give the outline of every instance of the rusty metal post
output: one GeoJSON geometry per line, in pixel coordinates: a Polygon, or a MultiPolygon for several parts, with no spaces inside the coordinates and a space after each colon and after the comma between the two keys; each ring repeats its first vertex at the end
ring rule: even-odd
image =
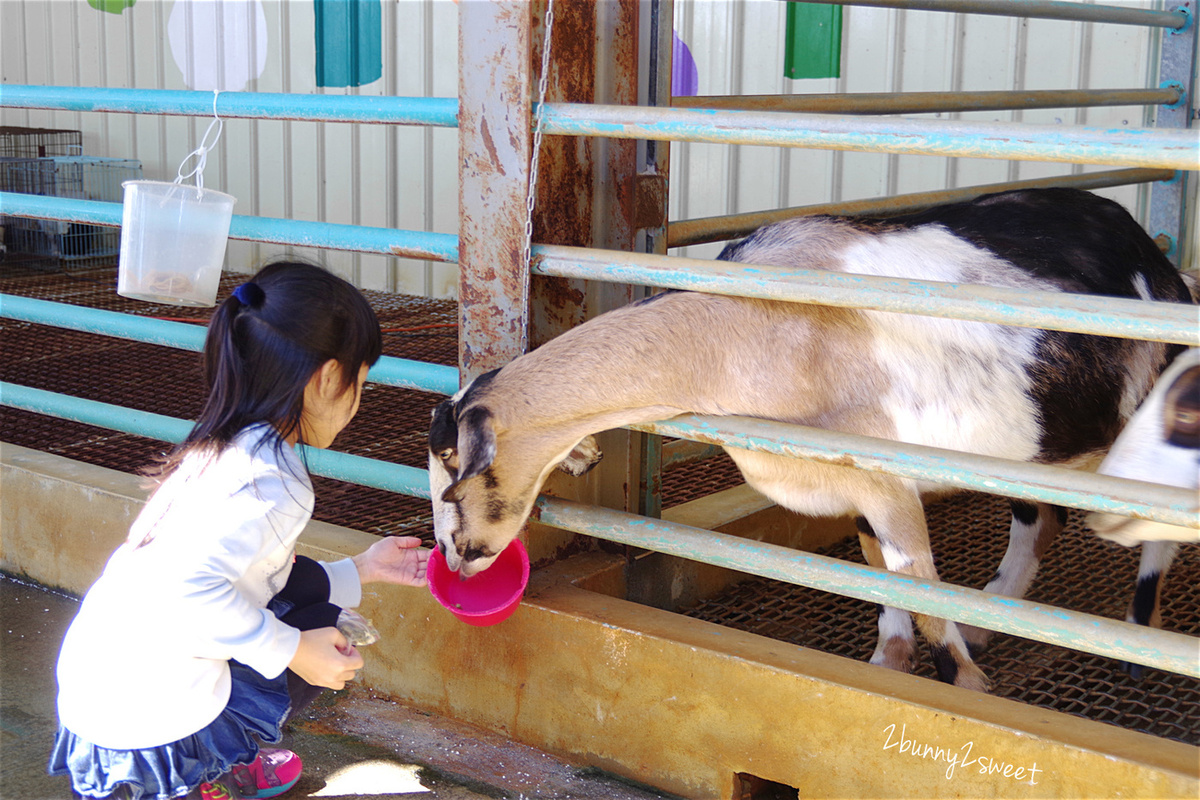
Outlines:
{"type": "MultiPolygon", "coordinates": [[[[669,162],[670,142],[647,141],[638,175],[635,196],[635,210],[638,227],[644,232],[639,244],[642,252],[664,255],[667,249],[669,162]]],[[[673,0],[653,0],[649,5],[648,39],[646,75],[647,93],[645,105],[670,107],[672,100],[673,48],[673,0]]],[[[663,437],[652,434],[644,434],[632,440],[640,455],[640,513],[652,517],[662,517],[663,437]]]]}
{"type": "Polygon", "coordinates": [[[459,302],[460,328],[459,357],[460,377],[464,385],[481,373],[503,365],[528,349],[529,275],[522,258],[531,145],[531,7],[525,0],[463,0],[459,5],[459,153],[460,161],[459,302]]]}
{"type": "MultiPolygon", "coordinates": [[[[536,244],[564,244],[636,253],[645,215],[639,215],[639,175],[646,144],[604,137],[546,136],[542,141],[533,234],[536,244]]],[[[637,0],[555,0],[547,102],[607,103],[632,106],[647,103],[645,81],[647,4],[637,0]]],[[[645,293],[644,287],[535,275],[531,283],[530,344],[532,348],[603,312],[628,304],[645,293]]],[[[634,512],[641,511],[641,434],[618,429],[600,435],[604,459],[584,480],[553,477],[552,492],[591,503],[634,512]]],[[[587,545],[582,541],[562,540],[563,532],[535,527],[531,532],[531,548],[562,554],[587,545]]],[[[535,74],[539,70],[546,0],[535,0],[530,4],[534,27],[531,61],[535,74]]],[[[665,200],[660,221],[652,222],[656,227],[665,224],[665,200]]]]}
{"type": "MultiPolygon", "coordinates": [[[[631,251],[637,234],[633,227],[633,202],[638,142],[595,137],[548,136],[542,141],[537,199],[534,210],[534,243],[562,244],[631,251]]],[[[638,0],[558,0],[555,5],[547,102],[612,103],[620,105],[638,104],[638,0]]],[[[633,290],[628,286],[606,285],[565,278],[538,277],[532,282],[531,343],[532,348],[598,314],[634,300],[633,290]]],[[[537,70],[540,56],[546,0],[531,2],[536,33],[532,57],[537,70]]]]}
{"type": "MultiPolygon", "coordinates": [[[[1164,29],[1161,34],[1160,63],[1159,78],[1162,86],[1180,90],[1182,95],[1177,102],[1158,107],[1154,127],[1163,128],[1191,128],[1196,96],[1195,80],[1197,60],[1197,0],[1179,0],[1167,4],[1167,10],[1173,12],[1185,12],[1191,22],[1181,29],[1164,29]]],[[[1175,264],[1181,264],[1181,247],[1187,226],[1185,207],[1188,189],[1189,172],[1179,169],[1172,180],[1155,183],[1150,193],[1149,231],[1175,264]]]]}

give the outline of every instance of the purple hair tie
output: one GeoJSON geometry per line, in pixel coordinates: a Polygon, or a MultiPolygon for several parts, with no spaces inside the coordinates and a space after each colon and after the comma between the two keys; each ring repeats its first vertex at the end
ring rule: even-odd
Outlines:
{"type": "Polygon", "coordinates": [[[265,299],[265,294],[259,285],[250,281],[239,286],[234,290],[233,295],[243,305],[252,308],[257,308],[262,304],[265,299]]]}

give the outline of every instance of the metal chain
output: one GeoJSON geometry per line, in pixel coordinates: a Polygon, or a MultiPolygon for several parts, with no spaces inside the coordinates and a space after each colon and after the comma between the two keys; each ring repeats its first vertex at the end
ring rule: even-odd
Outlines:
{"type": "Polygon", "coordinates": [[[523,267],[528,270],[531,263],[531,257],[533,226],[533,215],[538,175],[540,148],[543,131],[545,111],[545,100],[548,84],[554,0],[548,0],[544,24],[543,48],[541,63],[541,70],[538,88],[538,105],[535,117],[529,180],[526,204],[526,212],[525,237],[523,253],[523,267]]]}

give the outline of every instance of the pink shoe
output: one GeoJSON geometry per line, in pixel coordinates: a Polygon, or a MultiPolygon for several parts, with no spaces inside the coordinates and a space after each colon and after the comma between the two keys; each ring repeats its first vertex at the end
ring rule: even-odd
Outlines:
{"type": "Polygon", "coordinates": [[[230,776],[238,791],[241,798],[252,798],[256,800],[274,797],[288,791],[298,780],[302,771],[302,762],[298,755],[288,750],[262,748],[253,762],[248,765],[239,765],[232,768],[230,776]]]}

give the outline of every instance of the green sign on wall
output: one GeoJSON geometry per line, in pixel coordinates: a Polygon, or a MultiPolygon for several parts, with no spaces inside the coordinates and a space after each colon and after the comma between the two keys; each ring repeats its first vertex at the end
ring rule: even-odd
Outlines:
{"type": "Polygon", "coordinates": [[[319,87],[345,87],[362,86],[380,79],[382,72],[381,43],[382,39],[381,0],[314,0],[316,45],[316,82],[319,87]]]}
{"type": "Polygon", "coordinates": [[[799,2],[787,2],[784,76],[791,79],[840,77],[842,21],[842,6],[799,2]]]}

